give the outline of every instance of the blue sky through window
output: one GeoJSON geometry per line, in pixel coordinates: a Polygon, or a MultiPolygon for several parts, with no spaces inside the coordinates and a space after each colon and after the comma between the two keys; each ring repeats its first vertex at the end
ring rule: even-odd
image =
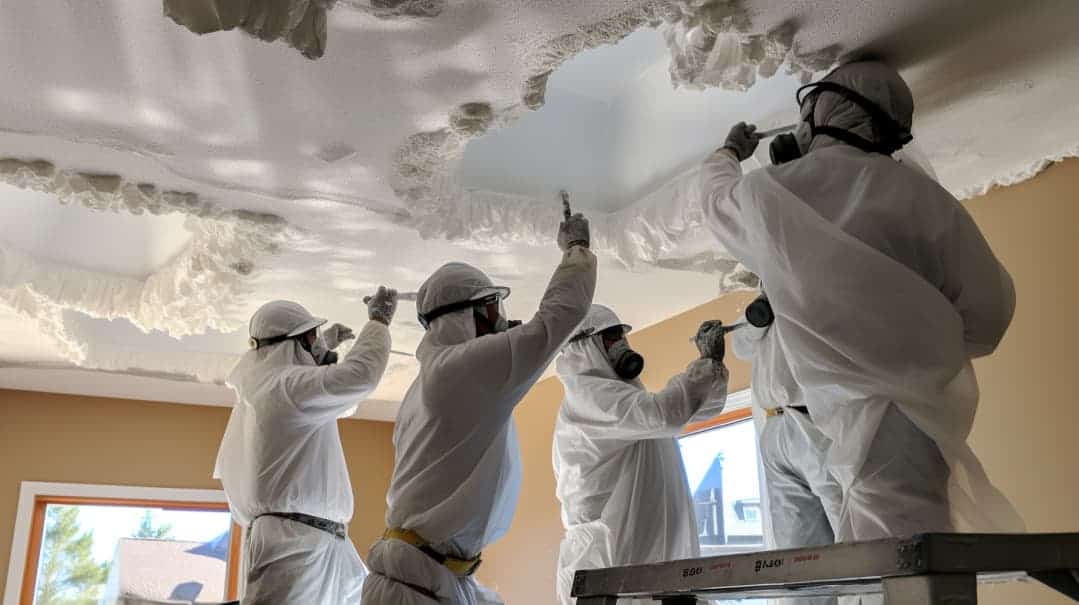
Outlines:
{"type": "MultiPolygon", "coordinates": [[[[139,507],[78,505],[80,524],[84,531],[92,529],[94,533],[94,538],[92,551],[94,559],[100,562],[112,560],[119,539],[131,536],[136,532],[147,508],[139,507]]],[[[228,511],[184,511],[149,509],[153,511],[154,525],[172,525],[171,539],[204,542],[214,539],[229,530],[231,521],[228,511]]]]}

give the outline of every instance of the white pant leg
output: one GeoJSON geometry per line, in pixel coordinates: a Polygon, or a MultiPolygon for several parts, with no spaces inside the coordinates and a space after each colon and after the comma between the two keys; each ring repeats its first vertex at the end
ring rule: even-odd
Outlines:
{"type": "Polygon", "coordinates": [[[760,449],[768,494],[769,512],[773,527],[773,539],[777,548],[791,548],[826,545],[836,542],[832,523],[838,522],[841,503],[841,491],[838,484],[829,474],[825,463],[828,441],[812,424],[800,411],[788,410],[784,414],[768,418],[761,435],[760,449]]]}
{"type": "MultiPolygon", "coordinates": [[[[841,489],[828,471],[825,463],[829,442],[802,412],[787,409],[783,414],[768,418],[760,437],[760,448],[765,477],[773,540],[777,548],[793,548],[830,545],[835,542],[833,526],[838,520],[841,507],[841,489]]],[[[808,597],[799,599],[776,601],[812,605],[833,605],[836,601],[835,597],[808,597]]]]}
{"type": "Polygon", "coordinates": [[[263,517],[256,520],[247,538],[248,560],[243,605],[358,605],[366,572],[358,554],[349,538],[339,538],[328,533],[297,522],[273,517],[263,517]]]}
{"type": "Polygon", "coordinates": [[[851,486],[844,495],[843,507],[837,537],[838,541],[861,541],[892,537],[901,537],[927,532],[954,532],[948,498],[949,466],[934,441],[918,428],[893,404],[889,404],[867,453],[866,459],[851,486]]]}

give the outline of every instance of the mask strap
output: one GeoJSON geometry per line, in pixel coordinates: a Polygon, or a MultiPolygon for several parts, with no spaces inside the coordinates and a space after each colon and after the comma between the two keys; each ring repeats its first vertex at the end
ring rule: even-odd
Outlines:
{"type": "Polygon", "coordinates": [[[870,153],[875,152],[890,156],[912,140],[912,134],[875,103],[857,92],[833,82],[821,81],[800,87],[796,93],[796,99],[800,108],[805,102],[812,101],[813,105],[807,120],[810,126],[811,137],[823,134],[870,153]],[[847,130],[831,126],[816,126],[814,116],[816,103],[819,98],[819,92],[834,92],[855,104],[868,113],[872,124],[881,132],[883,140],[877,144],[847,130]]]}
{"type": "Polygon", "coordinates": [[[436,319],[447,314],[476,306],[489,304],[491,302],[499,302],[501,297],[497,294],[492,294],[479,300],[467,300],[449,304],[434,309],[425,314],[417,313],[418,321],[425,330],[430,330],[430,324],[436,319]]]}
{"type": "Polygon", "coordinates": [[[249,337],[249,347],[253,350],[279,343],[294,337],[286,335],[277,336],[259,339],[254,337],[249,337]]]}

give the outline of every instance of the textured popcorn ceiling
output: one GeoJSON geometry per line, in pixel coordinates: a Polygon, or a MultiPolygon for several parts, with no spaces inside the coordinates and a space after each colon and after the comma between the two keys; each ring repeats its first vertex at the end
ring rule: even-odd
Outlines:
{"type": "MultiPolygon", "coordinates": [[[[701,226],[693,167],[739,119],[771,126],[794,120],[793,92],[801,80],[845,57],[874,54],[898,65],[916,93],[915,137],[947,188],[964,197],[1027,178],[1079,146],[1079,65],[1079,4],[1066,0],[1020,3],[1002,0],[642,2],[638,1],[372,2],[352,0],[327,3],[325,37],[319,39],[316,15],[270,32],[271,19],[237,16],[235,31],[212,32],[205,22],[183,20],[184,1],[154,2],[41,0],[0,4],[0,73],[6,89],[0,103],[0,386],[226,405],[232,398],[221,384],[243,347],[246,317],[264,300],[289,297],[334,320],[357,325],[366,317],[360,299],[381,283],[412,291],[443,261],[474,262],[515,291],[507,306],[513,316],[529,316],[559,255],[552,240],[558,216],[555,192],[565,186],[592,219],[601,266],[598,300],[615,306],[630,323],[645,327],[748,281],[701,226]]],[[[416,368],[410,358],[395,355],[382,387],[359,415],[390,419],[416,368]]],[[[393,332],[395,349],[412,352],[421,335],[411,305],[403,304],[393,332]]],[[[301,0],[280,0],[259,5],[286,11],[301,0]]]]}

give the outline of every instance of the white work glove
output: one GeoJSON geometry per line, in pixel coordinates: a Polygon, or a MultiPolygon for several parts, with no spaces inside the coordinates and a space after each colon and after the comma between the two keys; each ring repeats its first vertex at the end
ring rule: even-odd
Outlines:
{"type": "Polygon", "coordinates": [[[343,342],[350,339],[354,339],[355,335],[352,329],[339,323],[335,323],[321,331],[321,339],[327,350],[334,350],[343,342]]]}
{"type": "Polygon", "coordinates": [[[700,326],[694,340],[702,359],[711,359],[719,363],[723,363],[725,356],[725,336],[722,322],[718,320],[706,320],[700,326]]]}
{"type": "Polygon", "coordinates": [[[748,125],[744,122],[740,122],[735,125],[730,130],[723,148],[731,150],[739,161],[743,161],[750,157],[754,152],[759,144],[761,138],[756,132],[756,126],[752,124],[748,125]]]}
{"type": "Polygon", "coordinates": [[[564,252],[573,246],[578,245],[588,248],[590,245],[590,229],[588,220],[579,212],[567,218],[560,223],[557,240],[559,248],[564,252]]]}
{"type": "Polygon", "coordinates": [[[375,295],[363,299],[368,307],[369,319],[382,323],[389,326],[394,316],[397,306],[397,298],[398,294],[395,289],[379,286],[378,290],[375,295]]]}

